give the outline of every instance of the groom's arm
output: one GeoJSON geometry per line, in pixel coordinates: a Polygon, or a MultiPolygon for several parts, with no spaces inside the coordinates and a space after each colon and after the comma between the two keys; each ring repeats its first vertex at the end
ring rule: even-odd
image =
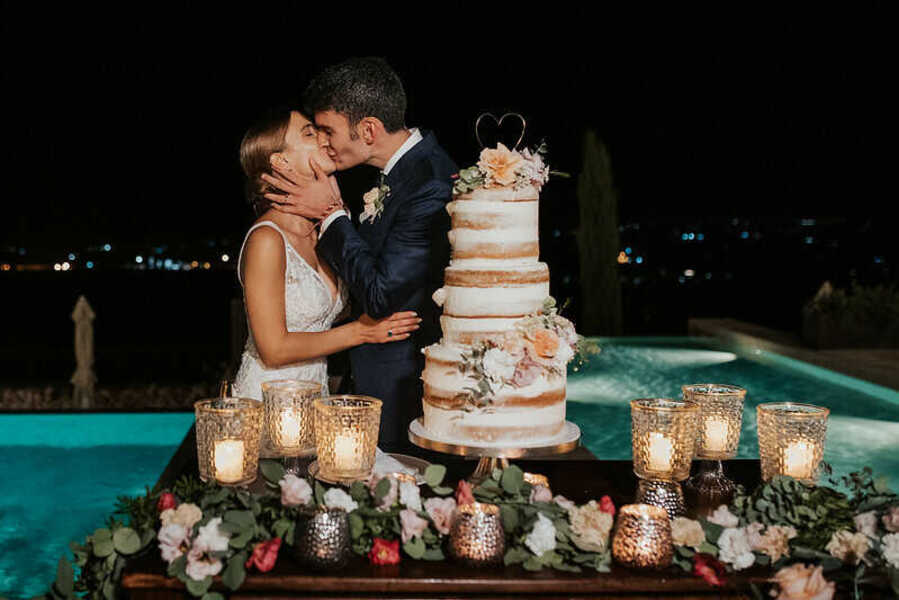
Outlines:
{"type": "Polygon", "coordinates": [[[427,284],[432,240],[432,224],[439,211],[443,211],[451,196],[451,185],[449,181],[433,179],[425,183],[399,210],[378,256],[374,254],[346,217],[339,217],[331,222],[319,241],[317,249],[350,288],[354,297],[363,303],[362,311],[376,319],[395,313],[413,291],[427,284]]]}

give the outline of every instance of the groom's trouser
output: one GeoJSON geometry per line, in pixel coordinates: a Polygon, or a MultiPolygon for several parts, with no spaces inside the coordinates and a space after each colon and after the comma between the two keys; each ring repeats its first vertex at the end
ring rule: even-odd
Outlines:
{"type": "Polygon", "coordinates": [[[406,452],[412,447],[408,439],[408,426],[411,421],[421,415],[422,389],[421,375],[424,364],[424,357],[420,355],[416,357],[384,361],[362,360],[352,356],[354,393],[376,397],[383,401],[381,414],[378,446],[385,452],[406,452]]]}

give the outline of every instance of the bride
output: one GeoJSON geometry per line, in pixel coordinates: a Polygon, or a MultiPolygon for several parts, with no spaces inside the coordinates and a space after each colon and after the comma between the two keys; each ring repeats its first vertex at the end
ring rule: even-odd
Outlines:
{"type": "Polygon", "coordinates": [[[249,333],[242,359],[233,387],[236,396],[262,400],[261,383],[278,379],[300,379],[320,382],[324,393],[328,393],[327,356],[364,343],[386,343],[407,339],[422,320],[413,312],[400,312],[377,321],[363,314],[359,319],[335,328],[330,326],[347,305],[348,291],[326,263],[317,257],[315,223],[305,218],[273,210],[264,195],[271,190],[260,176],[272,173],[272,164],[291,170],[300,178],[315,178],[309,161],[314,161],[328,175],[337,167],[320,145],[314,123],[296,110],[277,113],[247,131],[240,146],[240,161],[247,179],[246,192],[258,218],[245,237],[238,262],[238,277],[243,289],[249,333]]]}

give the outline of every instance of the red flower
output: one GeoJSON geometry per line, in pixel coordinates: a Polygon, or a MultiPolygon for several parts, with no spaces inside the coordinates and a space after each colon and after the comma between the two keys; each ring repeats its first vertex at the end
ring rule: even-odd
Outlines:
{"type": "Polygon", "coordinates": [[[726,580],[726,569],[723,564],[710,554],[702,553],[696,553],[693,558],[694,565],[693,574],[700,577],[707,583],[712,586],[721,586],[725,584],[726,580]]]}
{"type": "Polygon", "coordinates": [[[171,493],[167,492],[161,495],[158,501],[157,505],[157,509],[159,513],[163,512],[165,510],[170,509],[174,509],[177,504],[175,496],[171,493]]]}
{"type": "Polygon", "coordinates": [[[399,540],[390,541],[380,538],[374,538],[372,547],[368,555],[371,564],[380,565],[389,565],[398,564],[400,561],[399,544],[399,540]]]}
{"type": "Polygon", "coordinates": [[[472,490],[472,486],[465,480],[460,480],[458,483],[455,494],[457,505],[473,504],[475,501],[472,490]]]}
{"type": "Polygon", "coordinates": [[[616,510],[614,503],[608,495],[604,495],[600,500],[600,511],[611,515],[614,517],[616,510]]]}
{"type": "Polygon", "coordinates": [[[260,572],[268,572],[275,566],[282,539],[279,536],[270,540],[257,544],[254,548],[252,553],[245,564],[245,568],[249,568],[254,564],[260,572]]]}

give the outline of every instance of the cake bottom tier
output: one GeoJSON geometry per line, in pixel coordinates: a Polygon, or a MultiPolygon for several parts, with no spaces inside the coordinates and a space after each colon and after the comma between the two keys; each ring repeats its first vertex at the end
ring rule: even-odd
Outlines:
{"type": "Polygon", "coordinates": [[[498,443],[511,443],[530,442],[553,438],[563,430],[565,422],[565,400],[562,396],[561,400],[542,406],[527,407],[521,406],[499,406],[486,409],[476,409],[467,412],[459,408],[451,408],[432,403],[425,399],[423,403],[423,426],[441,440],[457,444],[498,443]]]}

